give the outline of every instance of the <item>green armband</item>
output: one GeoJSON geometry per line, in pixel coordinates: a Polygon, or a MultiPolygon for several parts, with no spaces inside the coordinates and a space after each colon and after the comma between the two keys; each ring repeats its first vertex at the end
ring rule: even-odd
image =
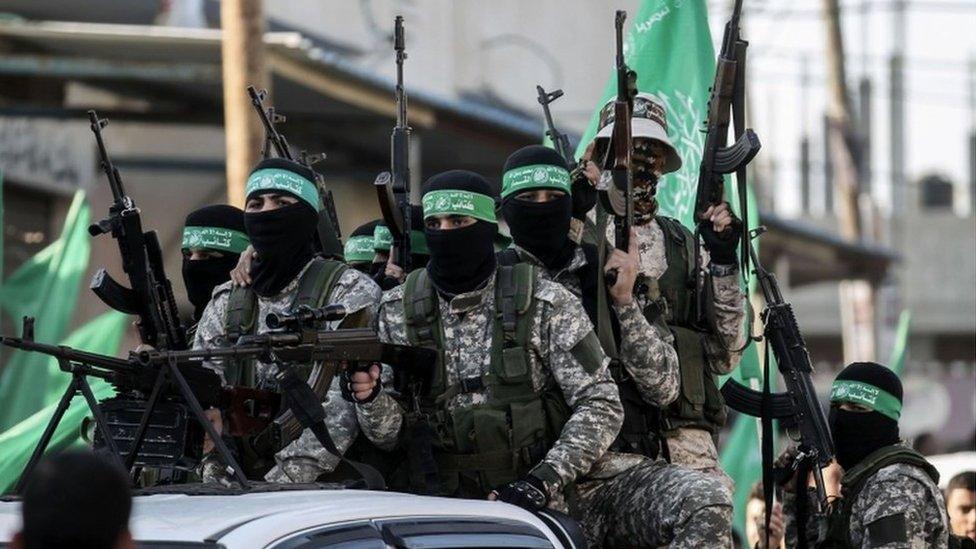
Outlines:
{"type": "Polygon", "coordinates": [[[571,354],[581,365],[587,373],[592,374],[599,370],[603,365],[603,361],[605,354],[597,336],[591,329],[571,350],[571,354]]]}

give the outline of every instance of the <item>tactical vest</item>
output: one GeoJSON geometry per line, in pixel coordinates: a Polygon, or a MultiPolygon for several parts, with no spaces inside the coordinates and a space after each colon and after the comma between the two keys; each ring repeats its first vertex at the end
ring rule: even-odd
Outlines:
{"type": "Polygon", "coordinates": [[[672,332],[678,357],[681,381],[679,398],[664,410],[665,436],[673,436],[680,428],[696,428],[706,430],[715,435],[724,426],[726,418],[725,404],[717,383],[716,377],[709,367],[705,354],[704,339],[708,334],[702,331],[695,309],[695,283],[694,272],[697,252],[693,234],[676,219],[657,215],[656,219],[663,232],[667,264],[667,268],[657,281],[657,297],[652,283],[649,295],[653,301],[644,311],[645,317],[652,323],[662,316],[672,332]]]}
{"type": "Polygon", "coordinates": [[[558,437],[571,411],[557,388],[548,387],[538,392],[533,388],[530,368],[529,339],[537,305],[533,294],[538,274],[533,266],[525,264],[502,266],[497,269],[489,372],[448,385],[443,331],[436,292],[425,269],[416,270],[408,275],[404,284],[403,304],[409,345],[434,347],[440,352],[430,391],[425,395],[417,395],[406,416],[407,438],[413,447],[406,453],[411,458],[408,490],[482,499],[494,488],[519,478],[540,462],[558,437]],[[488,402],[448,411],[444,405],[456,395],[485,390],[492,396],[488,402]]]}
{"type": "Polygon", "coordinates": [[[833,508],[828,518],[826,538],[817,548],[830,549],[855,548],[850,539],[850,523],[853,505],[868,480],[883,468],[894,464],[903,463],[920,468],[932,479],[933,483],[938,484],[939,473],[923,456],[913,449],[900,445],[889,445],[870,454],[863,460],[843,475],[841,482],[841,498],[838,505],[833,508]]]}
{"type": "MultiPolygon", "coordinates": [[[[265,474],[274,464],[274,454],[282,447],[300,435],[303,428],[290,410],[284,410],[276,421],[281,423],[280,431],[275,430],[273,426],[259,435],[235,441],[241,464],[248,478],[263,478],[265,474]]],[[[334,287],[348,266],[338,261],[317,257],[301,275],[296,293],[290,309],[305,305],[315,308],[326,305],[334,287]]],[[[250,287],[235,287],[230,292],[224,323],[226,337],[229,342],[236,342],[240,336],[254,334],[257,329],[258,304],[256,295],[250,287]]],[[[257,386],[255,360],[241,360],[237,361],[225,361],[225,378],[228,384],[252,387],[257,386]]],[[[325,378],[309,381],[316,393],[324,395],[329,387],[322,387],[325,378]]]]}
{"type": "MultiPolygon", "coordinates": [[[[624,417],[620,432],[610,447],[611,451],[640,454],[655,459],[660,453],[661,412],[659,408],[648,403],[642,397],[637,384],[620,362],[615,351],[620,342],[619,321],[611,309],[609,294],[604,302],[604,312],[599,310],[598,250],[594,244],[584,242],[580,245],[586,259],[586,265],[574,273],[578,280],[581,290],[581,301],[589,319],[596,329],[604,350],[611,359],[609,370],[617,385],[624,411],[624,417]],[[605,320],[601,322],[601,312],[605,320]]],[[[521,261],[516,249],[510,248],[496,254],[500,265],[515,265],[521,261]]]]}
{"type": "MultiPolygon", "coordinates": [[[[335,285],[348,266],[338,261],[316,257],[300,277],[295,297],[289,309],[293,310],[300,306],[305,305],[315,308],[324,306],[335,285]]],[[[234,286],[231,290],[224,319],[224,331],[228,342],[236,342],[240,336],[254,334],[258,325],[257,319],[258,311],[257,296],[251,287],[234,286]]],[[[228,362],[224,377],[229,385],[255,386],[256,382],[255,375],[254,360],[239,362],[228,362]]]]}

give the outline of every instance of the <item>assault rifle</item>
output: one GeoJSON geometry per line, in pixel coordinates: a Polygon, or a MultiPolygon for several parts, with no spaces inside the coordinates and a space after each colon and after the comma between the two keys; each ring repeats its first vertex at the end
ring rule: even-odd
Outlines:
{"type": "MultiPolygon", "coordinates": [[[[62,371],[72,374],[72,379],[22,474],[16,489],[20,491],[47,447],[73,397],[80,391],[95,417],[96,446],[104,446],[128,468],[137,465],[190,469],[199,462],[204,431],[209,435],[221,460],[242,486],[247,486],[247,477],[204,413],[204,406],[220,407],[227,419],[227,433],[234,436],[250,436],[275,450],[299,436],[303,428],[311,428],[325,448],[340,457],[322,422],[322,397],[297,375],[292,365],[316,363],[327,388],[338,370],[356,362],[380,362],[394,366],[396,383],[429,389],[436,353],[432,350],[381,343],[370,329],[323,331],[316,329],[318,322],[345,317],[343,307],[275,315],[270,324],[284,327],[275,332],[241,337],[235,346],[196,350],[134,350],[124,359],[33,341],[33,319],[25,319],[23,338],[0,337],[0,344],[55,357],[62,371]],[[220,377],[203,363],[228,359],[268,361],[277,364],[279,385],[285,394],[284,400],[297,420],[293,429],[283,414],[278,415],[281,397],[273,392],[241,387],[222,387],[220,377]],[[97,402],[86,377],[102,378],[114,385],[119,396],[97,402]]],[[[379,486],[382,480],[368,471],[361,471],[370,486],[379,486]]]]}
{"type": "MultiPolygon", "coordinates": [[[[745,103],[744,94],[747,41],[741,39],[739,25],[742,4],[742,0],[735,0],[730,20],[726,24],[721,47],[716,64],[716,72],[709,99],[705,141],[700,165],[695,204],[695,218],[698,224],[696,239],[702,225],[709,222],[701,216],[711,206],[719,204],[724,200],[724,175],[735,172],[739,193],[739,212],[743,217],[741,226],[734,229],[742,231],[740,257],[743,273],[748,272],[748,221],[746,213],[746,166],[762,148],[758,137],[752,130],[744,128],[745,103]],[[731,116],[734,125],[735,143],[726,147],[731,116]]],[[[699,275],[699,294],[704,283],[699,275]]],[[[699,318],[702,304],[699,299],[699,318]]]]}
{"type": "MultiPolygon", "coordinates": [[[[766,393],[748,388],[732,380],[728,380],[721,389],[727,405],[738,412],[767,420],[776,418],[799,443],[797,462],[806,461],[812,465],[821,513],[826,509],[826,496],[821,469],[829,463],[835,454],[831,434],[812,379],[813,367],[791,305],[784,300],[775,276],[763,267],[751,242],[746,240],[757,280],[765,300],[765,308],[761,315],[764,325],[764,337],[777,362],[778,368],[785,382],[786,393],[766,393]]],[[[750,232],[750,237],[758,237],[766,228],[762,227],[750,232]]]]}
{"type": "MultiPolygon", "coordinates": [[[[601,191],[600,196],[605,208],[615,215],[615,247],[626,252],[629,248],[629,236],[633,221],[633,196],[631,162],[632,141],[631,120],[634,98],[637,94],[636,80],[638,75],[626,65],[623,50],[623,28],[627,12],[618,9],[615,18],[617,96],[614,102],[613,130],[610,141],[610,146],[604,169],[611,172],[613,188],[601,191]]],[[[606,273],[606,284],[611,287],[616,283],[617,275],[616,271],[612,270],[606,273]]]]}
{"type": "Polygon", "coordinates": [[[574,158],[574,154],[567,134],[559,131],[554,124],[549,105],[557,99],[564,95],[563,90],[559,89],[547,93],[541,86],[537,85],[537,100],[542,107],[547,128],[545,133],[551,141],[555,150],[562,156],[566,163],[567,169],[571,171],[575,169],[577,165],[574,158]]]}
{"type": "Polygon", "coordinates": [[[402,268],[405,274],[412,270],[410,234],[411,228],[409,153],[409,138],[411,130],[407,117],[407,98],[403,81],[403,68],[406,57],[403,21],[403,16],[395,16],[394,48],[396,56],[396,83],[395,90],[396,120],[391,139],[391,172],[381,172],[374,182],[383,218],[393,237],[393,243],[391,249],[391,261],[402,268]]]}
{"type": "Polygon", "coordinates": [[[114,200],[107,218],[89,226],[88,231],[92,237],[108,233],[117,241],[121,256],[123,269],[129,279],[130,287],[125,287],[111,277],[104,268],[98,270],[92,280],[90,288],[108,307],[138,317],[137,325],[141,342],[162,349],[184,349],[188,346],[186,332],[180,320],[171,284],[166,276],[159,241],[155,231],[143,231],[140,210],[126,193],[119,172],[110,159],[101,132],[109,120],[98,118],[96,111],[88,110],[90,127],[95,136],[102,169],[106,174],[114,200]]]}
{"type": "Polygon", "coordinates": [[[253,86],[247,86],[247,92],[253,106],[260,119],[265,131],[265,138],[262,154],[262,158],[270,158],[273,151],[277,157],[298,162],[307,167],[315,174],[315,182],[322,196],[322,205],[326,214],[320,217],[320,227],[318,233],[319,240],[318,245],[320,250],[328,255],[334,255],[337,247],[341,250],[341,245],[331,242],[333,233],[336,240],[341,239],[338,217],[331,189],[328,189],[321,174],[315,170],[314,166],[326,158],[325,153],[309,154],[303,149],[296,160],[285,136],[278,131],[276,124],[286,122],[286,117],[279,112],[272,106],[265,108],[264,101],[267,97],[267,92],[263,90],[258,90],[253,86]]]}

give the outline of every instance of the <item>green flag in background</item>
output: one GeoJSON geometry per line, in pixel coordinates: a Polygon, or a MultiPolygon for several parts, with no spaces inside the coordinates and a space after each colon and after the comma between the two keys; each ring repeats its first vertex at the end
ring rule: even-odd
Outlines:
{"type": "MultiPolygon", "coordinates": [[[[690,228],[694,227],[693,214],[699,168],[704,142],[703,124],[707,117],[707,103],[715,69],[715,53],[709,28],[706,2],[702,0],[644,0],[636,12],[628,14],[629,29],[624,44],[626,62],[638,75],[637,83],[639,91],[654,93],[664,102],[667,112],[669,137],[682,159],[682,169],[663,177],[658,185],[657,194],[661,214],[674,217],[690,228]]],[[[722,454],[722,464],[736,483],[736,526],[741,532],[745,498],[753,482],[762,475],[755,418],[740,417],[722,454]]],[[[580,156],[596,133],[600,108],[616,94],[616,81],[612,71],[607,86],[576,151],[580,156]]],[[[732,376],[741,381],[760,377],[759,355],[754,345],[744,351],[742,362],[732,376]]],[[[732,177],[726,177],[726,198],[738,215],[738,196],[732,177]]],[[[757,226],[757,211],[754,197],[750,191],[747,196],[750,228],[757,226]]]]}
{"type": "Polygon", "coordinates": [[[900,314],[895,341],[889,361],[889,368],[901,377],[908,355],[908,340],[910,333],[911,315],[911,311],[906,309],[900,314]]]}
{"type": "MultiPolygon", "coordinates": [[[[57,403],[71,379],[68,373],[59,372],[55,358],[35,354],[42,363],[42,367],[55,371],[46,389],[45,401],[53,402],[0,434],[0,493],[4,493],[14,486],[49,421],[54,413],[57,403]]],[[[74,332],[64,340],[61,344],[93,352],[116,356],[128,323],[127,315],[113,310],[94,319],[74,332]]],[[[82,395],[77,395],[66,412],[50,443],[49,450],[58,450],[81,442],[80,433],[83,419],[90,416],[89,409],[82,395]]],[[[88,378],[96,399],[100,400],[114,395],[113,386],[99,379],[88,378]]]]}
{"type": "MultiPolygon", "coordinates": [[[[0,292],[0,306],[17,327],[22,316],[34,316],[37,322],[36,339],[43,342],[59,341],[63,338],[74,311],[79,291],[80,281],[87,268],[90,246],[87,230],[90,216],[83,192],[77,191],[67,214],[61,236],[22,265],[4,282],[0,292]]],[[[49,388],[60,383],[59,369],[40,355],[18,350],[7,355],[6,366],[0,375],[0,433],[30,416],[56,399],[49,388]]]]}

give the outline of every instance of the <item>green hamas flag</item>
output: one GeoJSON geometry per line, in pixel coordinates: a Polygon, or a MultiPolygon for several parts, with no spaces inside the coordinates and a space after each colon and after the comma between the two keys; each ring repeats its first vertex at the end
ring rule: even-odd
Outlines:
{"type": "MultiPolygon", "coordinates": [[[[56,371],[46,389],[45,400],[52,403],[0,434],[0,493],[6,492],[14,486],[57,406],[57,402],[70,381],[70,375],[59,371],[55,358],[34,354],[42,362],[41,367],[56,371]]],[[[61,344],[92,352],[116,356],[128,323],[127,315],[113,310],[96,318],[67,337],[61,344]]],[[[63,417],[51,440],[48,451],[61,449],[76,444],[83,444],[80,437],[82,420],[91,414],[82,395],[77,395],[63,417]]],[[[114,388],[106,382],[95,378],[88,378],[95,397],[100,400],[114,395],[114,388]]]]}
{"type": "Polygon", "coordinates": [[[910,335],[911,315],[911,311],[907,309],[900,314],[896,337],[891,356],[889,360],[889,366],[897,375],[901,376],[908,356],[908,339],[910,335]]]}
{"type": "MultiPolygon", "coordinates": [[[[90,237],[87,231],[90,216],[83,192],[79,190],[75,195],[66,217],[61,236],[22,265],[0,287],[0,306],[17,327],[22,316],[35,316],[37,323],[35,339],[45,342],[59,341],[63,338],[74,311],[79,291],[81,278],[87,269],[90,246],[90,237]]],[[[8,359],[0,377],[0,433],[30,416],[57,398],[48,391],[59,375],[57,367],[48,363],[43,356],[18,350],[4,355],[8,359]]]]}

